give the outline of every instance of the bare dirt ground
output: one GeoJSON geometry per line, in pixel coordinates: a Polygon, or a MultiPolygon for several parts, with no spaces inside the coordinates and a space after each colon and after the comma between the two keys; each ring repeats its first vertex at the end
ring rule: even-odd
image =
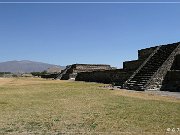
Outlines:
{"type": "Polygon", "coordinates": [[[0,86],[5,85],[3,84],[7,84],[14,80],[13,78],[0,78],[0,86]]]}
{"type": "Polygon", "coordinates": [[[19,86],[26,85],[37,84],[41,84],[41,83],[45,84],[48,83],[46,84],[51,83],[62,83],[66,81],[53,80],[49,79],[47,79],[47,80],[39,78],[0,78],[0,86],[5,85],[14,85],[19,86]]]}

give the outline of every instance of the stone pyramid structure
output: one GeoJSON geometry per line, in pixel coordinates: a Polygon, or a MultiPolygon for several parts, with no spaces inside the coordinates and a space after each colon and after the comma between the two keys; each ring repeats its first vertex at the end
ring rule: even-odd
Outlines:
{"type": "Polygon", "coordinates": [[[75,64],[67,66],[65,70],[64,70],[58,75],[56,79],[67,80],[85,81],[90,82],[96,82],[117,85],[121,88],[125,88],[125,89],[142,91],[147,90],[158,90],[173,91],[180,92],[180,42],[172,43],[173,44],[162,45],[138,50],[138,60],[127,61],[123,62],[123,69],[117,69],[113,68],[109,65],[83,64],[75,64]]]}
{"type": "MultiPolygon", "coordinates": [[[[176,43],[165,45],[158,46],[154,48],[152,52],[143,62],[139,67],[131,76],[123,85],[123,88],[135,90],[159,90],[161,89],[168,72],[175,69],[178,66],[173,66],[175,62],[175,59],[180,56],[180,42],[176,43]]],[[[178,61],[177,63],[179,63],[179,58],[178,61]]]]}
{"type": "Polygon", "coordinates": [[[66,66],[66,68],[59,74],[58,74],[56,79],[63,80],[75,80],[78,73],[87,72],[99,71],[110,70],[111,68],[111,66],[110,65],[98,64],[75,64],[71,65],[66,66]]]}

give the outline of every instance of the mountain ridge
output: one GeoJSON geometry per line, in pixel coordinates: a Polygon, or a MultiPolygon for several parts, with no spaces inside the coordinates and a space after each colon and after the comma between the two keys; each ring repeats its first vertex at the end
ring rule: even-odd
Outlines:
{"type": "Polygon", "coordinates": [[[42,62],[38,62],[29,60],[14,60],[10,61],[0,62],[0,72],[5,72],[20,73],[24,73],[37,72],[41,72],[48,69],[49,68],[56,67],[54,66],[61,68],[59,69],[64,69],[64,66],[63,66],[52,64],[42,62]]]}

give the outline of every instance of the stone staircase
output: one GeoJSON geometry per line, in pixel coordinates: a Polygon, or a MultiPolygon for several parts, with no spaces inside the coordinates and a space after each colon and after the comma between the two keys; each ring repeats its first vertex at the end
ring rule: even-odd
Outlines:
{"type": "Polygon", "coordinates": [[[176,48],[177,48],[178,44],[179,43],[173,43],[175,44],[164,45],[157,47],[154,51],[144,62],[136,71],[123,85],[123,88],[135,90],[139,90],[142,91],[146,89],[147,85],[152,78],[152,77],[158,70],[169,57],[176,48]]]}
{"type": "Polygon", "coordinates": [[[65,68],[60,74],[58,74],[56,79],[62,80],[61,79],[63,78],[63,74],[64,76],[70,68],[71,70],[72,65],[70,65],[66,66],[66,70],[65,68]]]}

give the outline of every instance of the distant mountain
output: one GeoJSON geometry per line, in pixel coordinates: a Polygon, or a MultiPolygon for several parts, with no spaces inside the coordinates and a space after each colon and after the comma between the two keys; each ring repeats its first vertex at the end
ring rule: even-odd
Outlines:
{"type": "Polygon", "coordinates": [[[58,67],[62,69],[64,69],[64,67],[62,66],[54,65],[46,63],[38,62],[31,61],[27,60],[23,60],[21,61],[9,61],[0,63],[0,72],[5,72],[20,73],[24,73],[37,72],[41,72],[50,68],[54,67],[58,67]]]}

